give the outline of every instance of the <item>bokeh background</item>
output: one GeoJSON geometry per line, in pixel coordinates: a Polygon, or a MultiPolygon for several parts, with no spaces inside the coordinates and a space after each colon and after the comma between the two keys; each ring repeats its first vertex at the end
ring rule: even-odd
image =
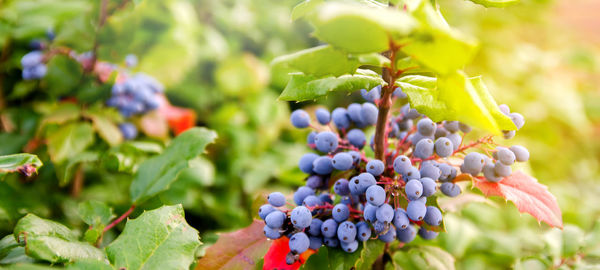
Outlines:
{"type": "MultiPolygon", "coordinates": [[[[0,133],[0,155],[21,152],[33,135],[27,115],[36,115],[30,104],[70,94],[85,100],[91,91],[110,91],[106,87],[78,85],[68,64],[55,62],[52,85],[34,89],[20,78],[20,58],[25,54],[32,39],[42,37],[49,27],[56,32],[55,43],[84,53],[98,43],[98,59],[123,64],[126,54],[135,53],[141,62],[135,69],[154,76],[166,86],[166,95],[173,104],[194,109],[198,115],[197,124],[217,131],[219,138],[196,167],[183,173],[172,188],[146,204],[145,208],[166,204],[183,203],[188,222],[200,232],[206,248],[217,239],[216,232],[232,230],[249,225],[264,194],[274,190],[289,191],[302,184],[303,175],[296,166],[298,158],[308,149],[304,146],[306,131],[293,129],[288,121],[290,110],[306,106],[345,106],[360,99],[360,95],[333,95],[315,102],[293,103],[278,101],[277,97],[287,82],[287,70],[272,70],[269,63],[276,56],[317,45],[307,22],[291,22],[290,11],[299,0],[201,0],[132,1],[111,15],[101,29],[96,28],[100,1],[66,0],[0,0],[0,76],[2,113],[20,115],[18,131],[0,133]]],[[[600,264],[600,34],[600,2],[596,0],[525,0],[508,8],[488,9],[463,0],[438,0],[442,12],[450,24],[479,39],[481,46],[476,58],[466,69],[470,75],[481,74],[498,103],[506,103],[526,117],[526,125],[511,142],[529,147],[532,159],[525,168],[555,194],[562,210],[566,229],[562,231],[538,224],[532,217],[519,214],[515,207],[500,200],[483,201],[477,196],[447,205],[446,232],[429,244],[439,245],[455,256],[459,269],[545,269],[543,263],[558,257],[565,259],[561,267],[572,267],[583,260],[587,265],[600,264]]],[[[77,198],[70,196],[69,187],[60,187],[51,164],[33,182],[10,179],[0,183],[0,235],[9,234],[19,217],[28,212],[59,220],[73,228],[86,229],[76,215],[77,202],[94,199],[106,202],[122,214],[128,207],[128,187],[131,175],[107,172],[90,163],[85,168],[86,186],[77,198]]],[[[119,5],[121,1],[110,0],[110,5],[119,5]]]]}

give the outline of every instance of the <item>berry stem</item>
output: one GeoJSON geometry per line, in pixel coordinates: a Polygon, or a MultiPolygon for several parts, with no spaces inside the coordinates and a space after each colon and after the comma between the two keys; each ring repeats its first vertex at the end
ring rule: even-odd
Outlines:
{"type": "Polygon", "coordinates": [[[109,230],[115,226],[130,215],[132,213],[136,206],[134,205],[132,205],[127,211],[104,228],[103,233],[107,232],[109,230]]]}

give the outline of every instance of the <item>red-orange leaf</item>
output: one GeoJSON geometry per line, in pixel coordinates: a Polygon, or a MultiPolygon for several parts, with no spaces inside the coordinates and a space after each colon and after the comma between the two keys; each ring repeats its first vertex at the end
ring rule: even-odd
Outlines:
{"type": "Polygon", "coordinates": [[[281,270],[296,270],[307,260],[309,256],[315,253],[314,251],[310,249],[305,252],[301,254],[300,259],[295,263],[289,266],[286,262],[286,255],[290,252],[289,243],[289,239],[286,237],[282,237],[282,238],[275,240],[264,257],[263,269],[266,270],[276,269],[281,270]]]}
{"type": "Polygon", "coordinates": [[[485,196],[499,196],[511,201],[516,205],[519,211],[529,213],[539,221],[543,221],[554,227],[558,227],[562,229],[563,225],[562,220],[562,214],[555,197],[548,191],[546,186],[538,183],[536,179],[521,172],[517,171],[508,177],[504,178],[500,182],[496,183],[478,179],[473,180],[474,186],[481,190],[485,196]]]}
{"type": "Polygon", "coordinates": [[[206,250],[206,254],[198,262],[196,269],[200,270],[231,269],[254,269],[257,263],[263,256],[271,244],[271,241],[267,240],[263,233],[264,222],[255,219],[252,224],[247,227],[234,232],[221,234],[217,242],[206,250]]]}

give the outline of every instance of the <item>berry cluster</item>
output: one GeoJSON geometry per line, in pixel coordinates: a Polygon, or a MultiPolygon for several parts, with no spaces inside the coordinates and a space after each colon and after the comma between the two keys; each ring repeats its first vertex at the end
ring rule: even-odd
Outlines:
{"type": "Polygon", "coordinates": [[[22,72],[22,76],[24,80],[28,80],[39,79],[44,77],[47,71],[47,67],[44,62],[44,55],[42,51],[38,50],[34,50],[24,55],[21,60],[21,64],[23,68],[22,72]]]}
{"type": "Polygon", "coordinates": [[[162,84],[152,77],[142,73],[138,73],[133,76],[127,78],[123,81],[115,83],[112,88],[112,95],[107,102],[107,106],[116,107],[123,116],[128,117],[138,114],[143,114],[149,111],[157,109],[160,105],[160,98],[159,94],[163,92],[164,88],[162,84]]]}
{"type": "MultiPolygon", "coordinates": [[[[292,206],[281,192],[270,193],[268,203],[260,207],[259,215],[265,222],[264,235],[273,240],[287,235],[291,252],[287,255],[287,262],[291,264],[297,260],[300,254],[310,248],[315,250],[322,246],[340,247],[349,254],[357,250],[359,241],[375,239],[388,243],[396,239],[404,243],[412,241],[418,233],[422,239],[434,239],[442,229],[442,214],[436,203],[437,189],[447,196],[454,197],[461,193],[461,188],[457,184],[459,172],[496,182],[511,174],[510,165],[516,161],[526,161],[530,154],[521,146],[488,148],[497,146],[490,136],[466,145],[462,144],[464,135],[470,131],[470,127],[457,121],[434,122],[406,104],[399,109],[399,113],[389,116],[386,124],[384,160],[367,158],[363,149],[366,144],[365,128],[376,124],[378,119],[378,109],[376,105],[381,97],[381,86],[368,91],[361,91],[362,96],[369,102],[361,104],[355,103],[345,108],[336,108],[331,113],[325,109],[317,109],[314,114],[319,125],[312,124],[310,115],[300,108],[291,114],[291,124],[297,128],[313,128],[307,139],[308,146],[322,154],[306,153],[299,161],[299,169],[308,175],[305,185],[297,189],[293,196],[296,207],[291,210],[283,209],[286,204],[292,206]],[[486,155],[475,152],[465,153],[465,151],[475,147],[483,149],[486,155]],[[485,178],[477,176],[483,171],[485,178]]],[[[522,127],[524,121],[520,114],[511,114],[506,110],[517,127],[522,127]]],[[[393,99],[407,100],[406,94],[398,87],[393,94],[393,99]]],[[[505,111],[506,105],[501,105],[501,110],[505,111]]]]}

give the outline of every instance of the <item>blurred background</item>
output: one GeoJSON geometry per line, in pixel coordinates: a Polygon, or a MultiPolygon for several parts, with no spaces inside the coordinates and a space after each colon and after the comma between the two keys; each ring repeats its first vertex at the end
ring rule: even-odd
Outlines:
{"type": "MultiPolygon", "coordinates": [[[[150,209],[163,204],[183,203],[188,222],[199,231],[206,248],[217,239],[215,233],[248,226],[263,196],[272,190],[289,191],[303,183],[303,175],[296,166],[298,158],[305,152],[305,131],[292,129],[288,121],[290,110],[308,105],[343,106],[360,99],[360,95],[332,95],[325,99],[299,104],[276,101],[287,80],[287,70],[271,70],[269,63],[274,57],[317,45],[307,22],[291,22],[290,11],[300,0],[227,0],[107,1],[111,12],[102,27],[98,27],[100,1],[66,0],[0,0],[0,107],[3,117],[10,117],[16,126],[8,130],[4,125],[0,137],[0,154],[21,153],[35,136],[35,127],[44,111],[44,104],[53,104],[68,96],[89,104],[110,94],[110,88],[94,81],[81,79],[82,71],[67,59],[57,58],[48,63],[48,74],[40,83],[22,80],[20,62],[33,39],[43,39],[47,30],[52,29],[56,36],[52,44],[71,48],[79,54],[97,48],[97,59],[122,65],[127,54],[136,54],[140,63],[132,70],[150,74],[165,85],[167,98],[175,105],[193,109],[197,115],[196,124],[215,130],[220,137],[196,166],[185,171],[170,189],[140,208],[150,209]]],[[[498,103],[505,103],[526,117],[526,125],[511,142],[530,148],[531,159],[526,169],[555,194],[563,213],[565,230],[550,229],[527,215],[520,215],[512,204],[499,200],[485,202],[476,196],[457,202],[448,202],[444,208],[450,211],[446,219],[447,233],[430,243],[441,246],[455,256],[459,269],[546,269],[542,263],[557,257],[563,258],[562,267],[571,267],[582,261],[600,264],[600,93],[600,2],[596,0],[522,0],[520,4],[505,8],[488,9],[463,0],[438,0],[442,12],[450,24],[479,39],[481,46],[476,58],[466,69],[469,75],[482,75],[498,103]]],[[[80,194],[72,196],[70,183],[59,185],[61,166],[54,166],[42,149],[35,152],[47,161],[37,177],[25,180],[16,176],[0,182],[0,236],[10,233],[17,219],[29,212],[58,220],[72,228],[86,230],[76,213],[77,202],[93,199],[104,201],[121,213],[128,208],[128,188],[132,174],[107,169],[98,163],[80,163],[86,182],[80,194]]]]}

